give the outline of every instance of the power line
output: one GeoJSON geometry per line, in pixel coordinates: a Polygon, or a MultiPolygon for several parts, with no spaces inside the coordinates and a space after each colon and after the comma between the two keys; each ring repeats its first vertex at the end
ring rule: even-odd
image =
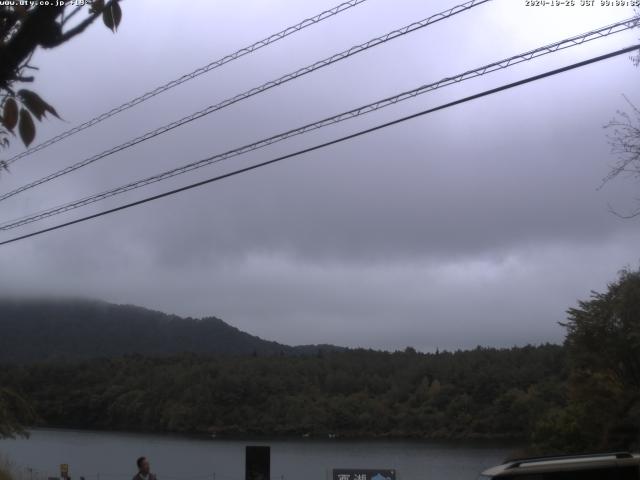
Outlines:
{"type": "Polygon", "coordinates": [[[91,164],[101,159],[126,149],[217,111],[292,80],[377,46],[468,10],[492,0],[470,0],[465,3],[453,7],[424,19],[370,40],[362,44],[355,46],[308,66],[302,68],[256,87],[185,117],[181,119],[146,133],[127,142],[76,163],[58,171],[4,194],[0,195],[0,202],[20,193],[91,164]]]}
{"type": "Polygon", "coordinates": [[[0,224],[0,230],[9,230],[78,208],[161,181],[262,148],[295,136],[364,115],[443,87],[502,69],[551,53],[632,28],[640,24],[640,18],[631,18],[516,55],[450,77],[374,102],[261,140],[148,177],[93,195],[0,224]]]}
{"type": "Polygon", "coordinates": [[[15,242],[56,230],[103,216],[166,197],[256,169],[349,140],[413,119],[438,111],[522,85],[536,81],[571,70],[628,53],[640,48],[640,44],[628,47],[583,61],[491,89],[422,111],[332,140],[263,162],[178,188],[94,214],[0,242],[0,246],[15,242]]]}
{"type": "Polygon", "coordinates": [[[52,145],[70,136],[95,125],[107,119],[154,97],[168,90],[208,72],[285,38],[305,28],[315,25],[344,11],[363,3],[368,0],[349,0],[283,30],[225,56],[208,64],[132,99],[125,103],[55,136],[6,160],[7,165],[52,145]]]}

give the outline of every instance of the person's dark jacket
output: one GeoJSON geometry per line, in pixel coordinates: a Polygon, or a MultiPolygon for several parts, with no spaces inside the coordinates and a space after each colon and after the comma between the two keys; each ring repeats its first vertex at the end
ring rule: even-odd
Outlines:
{"type": "MultiPolygon", "coordinates": [[[[132,480],[144,480],[143,476],[139,473],[137,473],[133,478],[132,480]]],[[[154,474],[150,473],[149,474],[146,480],[157,480],[156,476],[154,474]]]]}

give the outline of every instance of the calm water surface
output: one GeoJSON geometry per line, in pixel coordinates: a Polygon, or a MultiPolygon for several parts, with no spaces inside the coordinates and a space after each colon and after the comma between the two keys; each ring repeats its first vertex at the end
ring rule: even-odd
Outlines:
{"type": "Polygon", "coordinates": [[[514,446],[482,443],[445,443],[402,441],[354,441],[302,439],[298,440],[238,441],[139,434],[46,429],[33,431],[29,439],[0,440],[0,455],[12,461],[25,480],[57,476],[60,463],[68,463],[71,479],[79,480],[81,475],[87,480],[130,480],[135,472],[135,458],[143,455],[149,458],[153,472],[157,474],[159,480],[242,480],[244,476],[244,449],[246,445],[271,445],[271,479],[327,480],[333,468],[369,468],[396,469],[398,480],[428,479],[475,479],[480,471],[487,467],[500,463],[514,446]]]}

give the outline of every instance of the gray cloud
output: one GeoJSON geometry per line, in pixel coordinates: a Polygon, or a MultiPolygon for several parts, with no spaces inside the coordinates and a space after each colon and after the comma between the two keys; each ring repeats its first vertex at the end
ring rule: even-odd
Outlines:
{"type": "MultiPolygon", "coordinates": [[[[637,97],[637,71],[626,58],[620,58],[447,110],[368,136],[171,198],[3,248],[0,252],[0,288],[6,290],[86,295],[142,305],[184,315],[216,315],[245,330],[273,339],[294,343],[331,343],[389,348],[411,345],[425,349],[517,344],[561,340],[564,311],[592,289],[602,289],[620,267],[638,265],[638,221],[623,221],[607,212],[607,204],[625,207],[632,201],[638,185],[620,182],[596,190],[613,159],[601,126],[623,105],[622,93],[637,97]]],[[[631,10],[530,11],[515,2],[494,2],[239,104],[3,203],[3,220],[74,199],[217,152],[631,15],[631,10]],[[512,22],[513,14],[527,15],[527,22],[512,22]]],[[[146,90],[328,6],[333,2],[253,2],[242,13],[233,2],[195,2],[189,12],[142,2],[126,5],[122,28],[115,36],[97,24],[82,38],[62,48],[37,54],[36,63],[42,68],[35,86],[71,123],[49,122],[41,125],[38,139],[43,139],[146,90]],[[176,15],[189,25],[178,40],[173,33],[176,15]]],[[[454,4],[443,0],[427,7],[418,1],[373,2],[187,84],[21,162],[0,183],[4,191],[346,47],[454,4]]],[[[510,81],[629,44],[638,32],[596,42],[426,95],[414,101],[260,151],[81,211],[88,213],[281,154],[510,81]]],[[[80,210],[41,225],[77,217],[80,210]]]]}

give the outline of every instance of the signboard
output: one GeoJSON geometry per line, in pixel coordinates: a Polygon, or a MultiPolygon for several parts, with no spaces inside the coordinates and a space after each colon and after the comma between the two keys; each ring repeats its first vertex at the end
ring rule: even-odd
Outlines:
{"type": "Polygon", "coordinates": [[[60,471],[61,477],[68,477],[68,474],[69,468],[68,464],[61,464],[60,467],[60,471]]]}
{"type": "Polygon", "coordinates": [[[333,480],[396,480],[396,474],[395,470],[383,470],[361,469],[333,469],[333,480]]]}

